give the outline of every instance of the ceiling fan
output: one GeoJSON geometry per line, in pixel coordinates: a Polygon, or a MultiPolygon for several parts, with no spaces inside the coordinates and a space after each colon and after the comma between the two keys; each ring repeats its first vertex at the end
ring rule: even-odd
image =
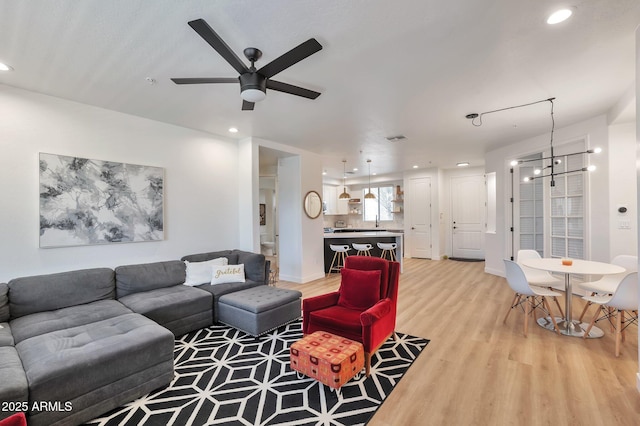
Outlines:
{"type": "Polygon", "coordinates": [[[297,86],[270,79],[271,77],[322,49],[322,47],[316,39],[312,38],[302,43],[259,69],[255,69],[255,62],[259,60],[263,53],[259,49],[252,47],[244,48],[244,55],[250,61],[251,66],[247,67],[211,27],[202,18],[187,23],[240,74],[238,78],[171,78],[173,82],[177,84],[233,83],[240,82],[241,92],[241,98],[243,99],[242,110],[253,110],[255,103],[263,100],[266,96],[266,88],[311,99],[317,98],[321,93],[297,86]]]}

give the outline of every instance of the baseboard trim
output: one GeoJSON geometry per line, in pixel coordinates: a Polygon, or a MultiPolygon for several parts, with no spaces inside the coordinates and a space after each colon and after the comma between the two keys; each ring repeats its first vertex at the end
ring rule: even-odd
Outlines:
{"type": "Polygon", "coordinates": [[[484,272],[485,270],[485,272],[490,274],[499,276],[504,277],[504,271],[485,266],[484,272]]]}

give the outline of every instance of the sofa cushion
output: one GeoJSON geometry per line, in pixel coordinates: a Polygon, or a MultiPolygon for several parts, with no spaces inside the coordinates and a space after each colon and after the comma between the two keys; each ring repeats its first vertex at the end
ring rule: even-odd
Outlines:
{"type": "Polygon", "coordinates": [[[8,321],[10,317],[9,312],[8,289],[8,285],[5,283],[0,283],[0,322],[8,321]]]}
{"type": "Polygon", "coordinates": [[[0,419],[19,411],[24,403],[28,408],[28,385],[23,366],[16,350],[13,346],[0,347],[0,402],[11,403],[7,405],[3,405],[0,410],[0,419]]]}
{"type": "Polygon", "coordinates": [[[182,284],[185,282],[186,274],[186,265],[181,261],[173,260],[175,261],[168,261],[151,263],[120,266],[115,269],[117,296],[118,299],[133,293],[142,292],[182,284]]]}
{"type": "Polygon", "coordinates": [[[213,296],[208,292],[192,287],[180,285],[138,293],[130,294],[119,299],[120,302],[132,310],[149,318],[172,331],[174,335],[179,336],[191,331],[212,325],[212,306],[213,296]]]}
{"type": "Polygon", "coordinates": [[[14,346],[15,342],[13,335],[11,331],[10,324],[6,322],[0,322],[0,347],[9,346],[14,346]]]}
{"type": "Polygon", "coordinates": [[[30,314],[54,310],[101,300],[115,299],[115,291],[114,270],[107,268],[95,268],[52,274],[18,278],[9,281],[9,297],[11,318],[18,318],[30,314]]]}
{"type": "Polygon", "coordinates": [[[253,281],[266,283],[267,278],[265,275],[265,264],[266,260],[264,254],[255,253],[239,250],[235,250],[233,251],[238,257],[236,264],[244,264],[246,278],[253,281]]]}
{"type": "Polygon", "coordinates": [[[210,260],[201,262],[194,262],[184,261],[186,266],[186,276],[184,285],[191,286],[199,285],[211,282],[212,266],[227,265],[229,260],[225,257],[221,257],[210,260]]]}
{"type": "Polygon", "coordinates": [[[238,282],[218,284],[215,285],[207,284],[197,286],[196,288],[207,291],[213,295],[213,306],[215,306],[222,295],[259,286],[265,284],[248,280],[247,280],[244,282],[238,282]]]}
{"type": "Polygon", "coordinates": [[[224,250],[221,251],[201,253],[189,255],[182,257],[181,261],[197,262],[201,262],[210,260],[221,257],[226,257],[228,260],[228,264],[238,264],[238,254],[233,252],[230,250],[224,250]]]}
{"type": "MultiPolygon", "coordinates": [[[[167,362],[173,362],[174,336],[166,329],[141,315],[134,313],[130,313],[94,323],[60,330],[31,338],[18,343],[16,347],[25,370],[29,386],[29,395],[31,401],[70,401],[79,396],[92,393],[100,389],[108,389],[110,385],[122,379],[150,369],[155,365],[167,362]]],[[[74,403],[72,407],[74,411],[86,408],[74,403]]],[[[106,399],[111,393],[103,391],[101,396],[106,399]]]]}
{"type": "Polygon", "coordinates": [[[199,262],[209,260],[223,256],[227,258],[230,265],[241,264],[245,264],[245,275],[247,280],[258,282],[262,284],[267,284],[266,260],[264,255],[256,253],[236,249],[231,250],[194,254],[185,256],[180,260],[192,262],[199,262]]]}
{"type": "Polygon", "coordinates": [[[16,343],[23,341],[32,337],[56,331],[93,323],[116,317],[125,314],[131,313],[132,311],[119,302],[114,300],[103,300],[96,302],[64,308],[57,310],[37,313],[15,319],[11,321],[12,332],[16,343]]]}
{"type": "Polygon", "coordinates": [[[248,289],[265,284],[261,282],[256,282],[247,280],[243,283],[226,283],[214,285],[208,284],[201,285],[196,287],[196,288],[204,290],[212,294],[213,296],[213,321],[217,323],[218,319],[217,306],[219,298],[223,295],[233,292],[248,289]]]}

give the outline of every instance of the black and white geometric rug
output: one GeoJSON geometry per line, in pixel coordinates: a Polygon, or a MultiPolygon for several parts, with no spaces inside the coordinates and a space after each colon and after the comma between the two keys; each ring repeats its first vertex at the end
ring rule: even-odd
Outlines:
{"type": "Polygon", "coordinates": [[[132,425],[322,425],[334,426],[366,424],[429,342],[425,339],[399,333],[396,340],[389,339],[372,358],[371,375],[353,379],[342,387],[339,396],[329,388],[308,377],[300,378],[289,368],[289,346],[302,337],[301,322],[297,321],[257,338],[227,326],[217,325],[187,334],[176,340],[175,353],[175,378],[169,386],[132,402],[88,423],[101,426],[132,425]]]}

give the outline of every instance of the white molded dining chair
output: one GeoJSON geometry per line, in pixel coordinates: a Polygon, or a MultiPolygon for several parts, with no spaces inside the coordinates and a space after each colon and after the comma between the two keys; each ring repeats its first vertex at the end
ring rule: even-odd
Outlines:
{"type": "MultiPolygon", "coordinates": [[[[548,271],[531,268],[523,265],[520,262],[527,259],[540,259],[541,257],[539,253],[535,250],[527,249],[519,249],[517,255],[517,261],[524,273],[529,284],[533,286],[544,287],[558,291],[565,292],[565,285],[563,280],[554,276],[548,271]]],[[[564,314],[557,298],[553,298],[562,318],[564,314]]]]}
{"type": "Polygon", "coordinates": [[[521,267],[530,285],[534,285],[544,287],[549,287],[559,291],[565,291],[565,285],[563,280],[554,276],[548,271],[541,270],[532,268],[522,265],[521,261],[528,259],[540,259],[541,257],[537,251],[528,249],[518,249],[516,260],[521,267]]]}
{"type": "MultiPolygon", "coordinates": [[[[578,284],[579,288],[586,291],[589,295],[593,296],[597,294],[602,295],[610,295],[614,293],[624,278],[631,272],[637,272],[638,268],[638,257],[630,255],[618,255],[611,260],[611,264],[623,267],[626,271],[618,274],[604,275],[599,280],[580,283],[578,284]]],[[[588,300],[579,318],[581,322],[587,310],[591,305],[593,303],[588,300]]]]}
{"type": "Polygon", "coordinates": [[[615,354],[618,358],[620,351],[620,344],[624,339],[625,335],[624,331],[630,324],[638,322],[638,298],[639,294],[638,287],[638,272],[629,272],[621,281],[612,295],[606,294],[605,295],[599,294],[586,296],[582,297],[589,302],[600,305],[596,311],[583,337],[586,338],[594,324],[599,320],[606,319],[612,324],[615,330],[615,354]],[[612,321],[615,317],[615,323],[612,321]]]}
{"type": "Polygon", "coordinates": [[[506,278],[509,285],[515,293],[511,305],[504,318],[503,323],[505,323],[512,309],[518,307],[523,308],[525,316],[524,319],[524,335],[527,336],[528,326],[528,317],[533,313],[536,320],[535,312],[537,308],[543,309],[549,316],[557,333],[561,334],[549,305],[547,298],[556,298],[562,294],[545,287],[531,286],[528,281],[520,265],[513,261],[509,260],[504,260],[506,271],[506,278]]]}

